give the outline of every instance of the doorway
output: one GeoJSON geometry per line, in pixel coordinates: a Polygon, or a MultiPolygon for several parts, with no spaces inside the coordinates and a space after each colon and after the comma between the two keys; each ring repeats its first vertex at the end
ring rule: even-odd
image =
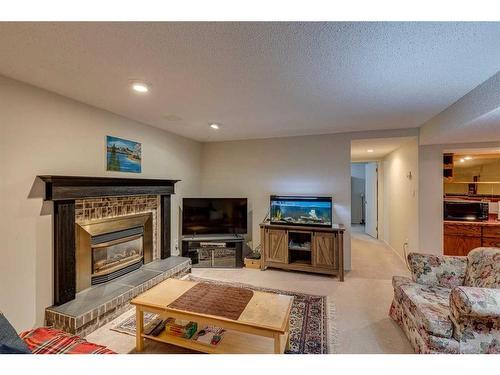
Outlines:
{"type": "Polygon", "coordinates": [[[374,238],[378,238],[378,162],[358,162],[356,163],[351,163],[351,223],[353,231],[365,233],[374,238]]]}
{"type": "MultiPolygon", "coordinates": [[[[418,251],[418,227],[419,223],[418,186],[418,158],[419,145],[417,136],[408,136],[406,137],[378,138],[356,139],[351,141],[351,165],[359,164],[363,166],[365,188],[363,205],[364,213],[364,224],[361,229],[365,239],[372,238],[383,242],[394,250],[404,260],[409,250],[418,251]]],[[[360,207],[359,198],[356,203],[356,192],[351,189],[352,199],[352,232],[360,232],[356,211],[360,207]]]]}

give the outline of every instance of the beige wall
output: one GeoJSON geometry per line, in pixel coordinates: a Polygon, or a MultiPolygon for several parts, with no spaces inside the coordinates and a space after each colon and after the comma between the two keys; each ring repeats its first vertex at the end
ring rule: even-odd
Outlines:
{"type": "MultiPolygon", "coordinates": [[[[464,163],[455,163],[453,171],[453,182],[472,182],[475,175],[476,176],[480,176],[479,181],[483,182],[477,185],[477,194],[488,195],[500,195],[500,172],[500,152],[494,157],[481,159],[481,155],[470,154],[470,156],[477,160],[472,161],[473,166],[468,166],[472,162],[467,161],[464,163]],[[487,182],[496,182],[492,184],[486,183],[487,182]]],[[[464,194],[468,194],[468,184],[463,183],[454,184],[450,183],[444,185],[445,193],[464,194]]]]}
{"type": "Polygon", "coordinates": [[[172,224],[172,248],[175,248],[178,230],[178,207],[182,195],[199,195],[201,144],[187,139],[65,98],[0,76],[0,159],[2,163],[0,186],[0,225],[2,241],[0,245],[0,308],[19,330],[42,324],[44,309],[52,304],[52,218],[50,204],[42,207],[42,199],[29,197],[36,175],[47,174],[161,178],[182,179],[176,186],[177,194],[173,197],[172,224]],[[105,171],[105,135],[113,135],[141,142],[143,156],[143,174],[133,174],[105,171]]]}
{"type": "MultiPolygon", "coordinates": [[[[334,200],[333,213],[333,221],[350,227],[350,138],[348,134],[337,135],[294,137],[214,143],[205,144],[203,149],[202,176],[202,192],[204,196],[224,196],[245,197],[249,198],[250,226],[248,239],[253,242],[249,244],[254,248],[260,243],[259,232],[259,225],[265,218],[269,208],[269,195],[274,194],[332,195],[334,200]]],[[[345,266],[350,269],[350,239],[348,233],[345,238],[345,266]]]]}
{"type": "Polygon", "coordinates": [[[418,141],[416,138],[406,143],[388,155],[380,162],[381,170],[379,177],[381,181],[379,194],[382,196],[381,202],[383,206],[382,213],[380,218],[379,233],[380,238],[390,246],[402,257],[404,253],[403,246],[408,239],[408,251],[418,251],[419,247],[418,228],[418,202],[419,198],[418,187],[419,176],[418,163],[418,141]],[[412,175],[411,179],[407,177],[410,171],[412,175]]]}
{"type": "Polygon", "coordinates": [[[414,136],[418,134],[417,129],[405,129],[370,132],[359,132],[312,136],[290,137],[242,141],[209,143],[204,144],[202,162],[202,192],[204,196],[240,196],[249,198],[249,210],[251,215],[249,235],[250,246],[254,248],[260,243],[259,234],[259,224],[267,215],[269,204],[269,194],[307,194],[311,195],[328,194],[332,195],[334,200],[333,213],[333,222],[345,224],[347,230],[345,241],[345,269],[351,269],[350,243],[351,209],[350,187],[351,159],[350,154],[351,140],[358,139],[414,136]]]}

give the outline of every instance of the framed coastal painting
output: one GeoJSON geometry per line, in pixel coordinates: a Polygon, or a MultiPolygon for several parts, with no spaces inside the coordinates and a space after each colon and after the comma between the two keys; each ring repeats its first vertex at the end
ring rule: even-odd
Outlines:
{"type": "Polygon", "coordinates": [[[107,171],[115,171],[137,173],[141,173],[141,161],[142,157],[141,152],[141,143],[112,136],[106,136],[107,160],[107,171]]]}

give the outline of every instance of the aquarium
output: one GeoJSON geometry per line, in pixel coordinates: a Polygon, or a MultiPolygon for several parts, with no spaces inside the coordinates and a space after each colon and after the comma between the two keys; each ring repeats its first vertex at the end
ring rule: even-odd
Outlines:
{"type": "Polygon", "coordinates": [[[307,225],[312,226],[332,226],[332,197],[286,196],[278,196],[272,195],[270,201],[270,223],[277,224],[307,225]]]}

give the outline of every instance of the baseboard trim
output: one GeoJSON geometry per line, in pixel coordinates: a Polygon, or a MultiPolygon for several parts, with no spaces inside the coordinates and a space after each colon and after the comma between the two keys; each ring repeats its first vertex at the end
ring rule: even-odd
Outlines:
{"type": "Polygon", "coordinates": [[[403,256],[394,248],[385,240],[384,239],[380,239],[383,243],[393,251],[399,258],[405,266],[406,268],[406,262],[403,256]]]}

